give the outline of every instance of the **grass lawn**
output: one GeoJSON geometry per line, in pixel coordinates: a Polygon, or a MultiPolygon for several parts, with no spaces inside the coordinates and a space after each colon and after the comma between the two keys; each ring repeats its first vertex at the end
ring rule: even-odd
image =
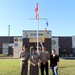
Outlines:
{"type": "MultiPolygon", "coordinates": [[[[0,75],[20,75],[20,65],[19,67],[20,63],[20,60],[18,59],[0,59],[0,75]]],[[[59,65],[59,71],[58,69],[59,75],[75,75],[75,60],[68,60],[64,59],[66,60],[61,59],[59,65]]],[[[52,75],[51,70],[50,68],[49,71],[49,75],[52,75]]],[[[28,75],[29,75],[29,74],[28,73],[28,75]]]]}

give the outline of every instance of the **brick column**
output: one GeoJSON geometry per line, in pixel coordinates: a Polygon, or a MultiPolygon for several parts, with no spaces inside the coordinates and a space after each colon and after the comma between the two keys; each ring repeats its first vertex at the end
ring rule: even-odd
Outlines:
{"type": "Polygon", "coordinates": [[[26,45],[27,47],[27,49],[30,53],[30,47],[29,42],[29,38],[23,38],[23,46],[26,45]]]}
{"type": "Polygon", "coordinates": [[[51,54],[51,38],[46,38],[45,41],[45,46],[47,51],[51,54]]]}

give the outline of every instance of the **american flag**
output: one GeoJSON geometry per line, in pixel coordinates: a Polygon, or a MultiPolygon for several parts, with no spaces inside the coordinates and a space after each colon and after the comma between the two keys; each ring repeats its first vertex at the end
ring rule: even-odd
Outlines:
{"type": "Polygon", "coordinates": [[[37,20],[39,16],[38,11],[38,2],[37,4],[34,11],[36,12],[36,18],[37,20]]]}

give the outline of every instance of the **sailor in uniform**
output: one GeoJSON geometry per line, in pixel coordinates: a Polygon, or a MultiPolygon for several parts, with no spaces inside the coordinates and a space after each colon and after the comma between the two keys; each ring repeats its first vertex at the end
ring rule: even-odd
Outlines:
{"type": "Polygon", "coordinates": [[[39,56],[36,52],[36,48],[34,47],[33,46],[32,53],[30,56],[30,75],[38,75],[39,74],[38,69],[39,56]]]}
{"type": "Polygon", "coordinates": [[[48,75],[48,65],[49,53],[50,52],[46,51],[46,49],[43,45],[42,47],[42,51],[40,53],[40,60],[41,64],[40,65],[41,71],[41,75],[44,75],[44,69],[45,67],[46,75],[48,75]]]}
{"type": "Polygon", "coordinates": [[[27,47],[25,46],[23,46],[23,50],[20,54],[21,64],[20,69],[21,75],[27,75],[28,67],[28,60],[30,55],[28,51],[27,52],[27,47]]]}

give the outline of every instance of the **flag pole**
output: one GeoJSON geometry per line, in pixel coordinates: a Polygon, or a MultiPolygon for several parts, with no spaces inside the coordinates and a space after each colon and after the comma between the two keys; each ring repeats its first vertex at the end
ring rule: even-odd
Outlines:
{"type": "Polygon", "coordinates": [[[38,16],[37,23],[37,52],[38,54],[39,44],[38,46],[39,39],[39,35],[38,37],[39,31],[39,18],[38,16]]]}
{"type": "MultiPolygon", "coordinates": [[[[38,37],[39,33],[39,12],[38,10],[38,14],[37,23],[37,52],[38,54],[39,47],[38,42],[39,44],[39,35],[38,37]]],[[[37,0],[37,4],[38,4],[38,0],[37,0]]]]}
{"type": "Polygon", "coordinates": [[[37,33],[36,31],[37,37],[37,52],[38,54],[39,44],[39,20],[46,20],[46,18],[39,18],[38,5],[38,0],[37,1],[37,5],[35,9],[36,15],[36,19],[34,18],[30,18],[30,20],[37,20],[37,33]]]}

